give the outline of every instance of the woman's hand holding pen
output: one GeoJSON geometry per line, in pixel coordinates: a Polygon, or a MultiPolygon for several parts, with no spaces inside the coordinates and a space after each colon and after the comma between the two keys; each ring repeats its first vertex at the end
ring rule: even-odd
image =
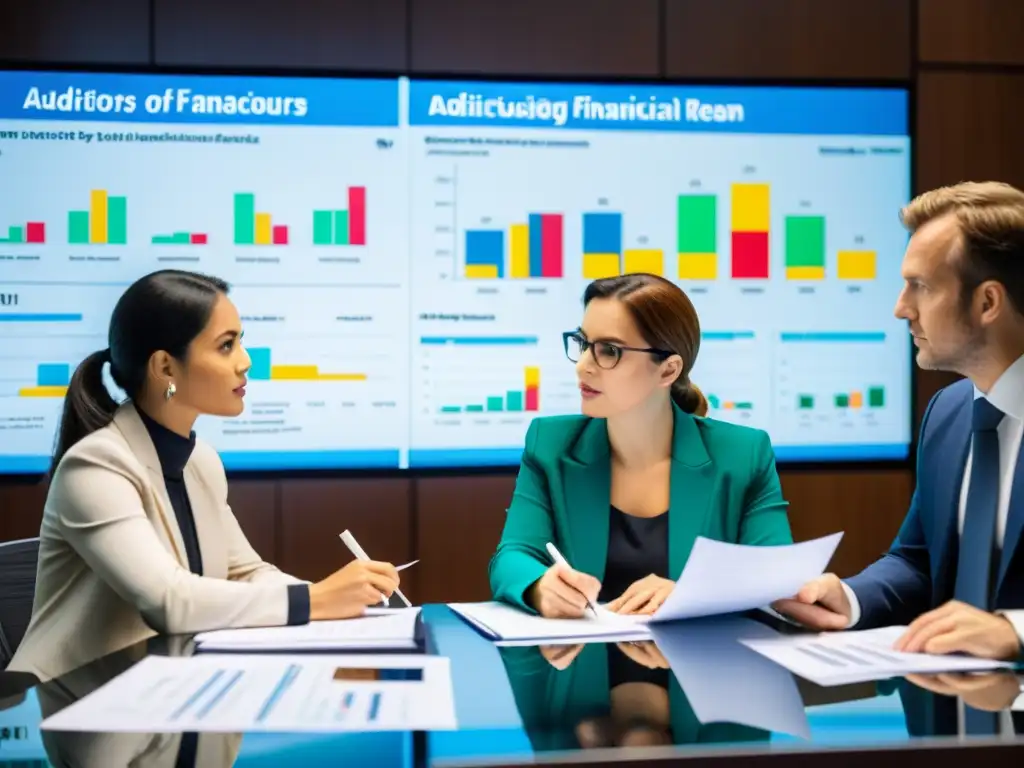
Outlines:
{"type": "Polygon", "coordinates": [[[565,564],[555,564],[549,568],[541,578],[531,586],[527,594],[527,601],[543,616],[549,618],[582,618],[588,609],[588,602],[595,604],[601,588],[600,582],[592,576],[575,570],[565,564]]]}
{"type": "Polygon", "coordinates": [[[399,586],[400,578],[395,566],[389,563],[355,560],[319,582],[310,585],[310,620],[333,620],[351,618],[363,615],[367,606],[380,604],[382,595],[390,597],[399,586]]]}

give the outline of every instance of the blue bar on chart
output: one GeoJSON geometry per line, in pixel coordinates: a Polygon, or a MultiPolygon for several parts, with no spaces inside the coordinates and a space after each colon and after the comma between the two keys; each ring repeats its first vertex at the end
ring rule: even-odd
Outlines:
{"type": "Polygon", "coordinates": [[[529,274],[532,276],[541,276],[543,273],[542,254],[543,246],[543,220],[541,214],[533,213],[528,215],[529,237],[529,274]]]}
{"type": "Polygon", "coordinates": [[[251,366],[248,376],[251,380],[271,380],[271,349],[267,347],[265,348],[251,348],[247,349],[251,362],[251,366]]]}
{"type": "Polygon", "coordinates": [[[783,343],[799,343],[803,342],[818,343],[883,343],[886,339],[886,332],[829,331],[819,332],[812,331],[808,332],[783,332],[779,335],[783,343]]]}
{"type": "Polygon", "coordinates": [[[583,214],[583,277],[589,280],[621,274],[622,238],[622,214],[615,212],[591,212],[583,214]]]}
{"type": "Polygon", "coordinates": [[[504,277],[504,232],[500,230],[467,230],[465,240],[465,277],[472,279],[492,279],[504,277]]]}
{"type": "Polygon", "coordinates": [[[44,387],[65,387],[69,385],[71,374],[71,368],[69,364],[63,363],[45,363],[37,365],[37,386],[44,387]]]}

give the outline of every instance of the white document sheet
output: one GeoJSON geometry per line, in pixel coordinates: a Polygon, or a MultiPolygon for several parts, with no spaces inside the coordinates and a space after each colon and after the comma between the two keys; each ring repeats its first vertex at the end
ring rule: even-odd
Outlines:
{"type": "Polygon", "coordinates": [[[230,650],[308,650],[331,651],[376,649],[405,650],[416,649],[415,632],[420,608],[368,608],[364,616],[345,620],[311,622],[306,625],[218,630],[200,633],[195,636],[195,641],[202,651],[230,650]]]}
{"type": "Polygon", "coordinates": [[[527,613],[513,606],[497,602],[475,603],[449,604],[450,608],[478,629],[486,636],[503,646],[549,644],[554,645],[601,641],[626,641],[650,639],[651,635],[646,623],[648,617],[619,616],[601,607],[597,616],[578,619],[550,619],[527,613]]]}
{"type": "Polygon", "coordinates": [[[822,575],[844,534],[837,533],[817,539],[785,546],[754,546],[726,543],[698,536],[675,587],[663,604],[650,619],[653,623],[734,613],[761,608],[776,600],[793,596],[805,583],[822,575]]]}
{"type": "Polygon", "coordinates": [[[702,537],[697,538],[688,560],[674,588],[659,610],[651,616],[620,616],[599,605],[596,617],[589,613],[583,618],[566,620],[548,619],[524,612],[512,606],[494,602],[448,605],[499,645],[569,644],[579,642],[637,640],[650,639],[650,624],[736,613],[761,608],[778,599],[792,596],[807,582],[822,575],[843,535],[837,533],[818,539],[787,546],[753,546],[730,544],[702,537]]]}
{"type": "Polygon", "coordinates": [[[897,652],[892,646],[905,630],[904,626],[891,626],[878,629],[802,635],[780,635],[774,638],[740,638],[740,642],[797,675],[825,687],[884,679],[913,673],[924,674],[955,672],[982,671],[1013,667],[1009,663],[986,660],[971,657],[897,652]]]}
{"type": "Polygon", "coordinates": [[[42,730],[106,732],[321,732],[455,729],[456,721],[448,658],[422,655],[341,655],[319,656],[200,655],[191,657],[148,657],[104,685],[41,723],[42,730]]]}

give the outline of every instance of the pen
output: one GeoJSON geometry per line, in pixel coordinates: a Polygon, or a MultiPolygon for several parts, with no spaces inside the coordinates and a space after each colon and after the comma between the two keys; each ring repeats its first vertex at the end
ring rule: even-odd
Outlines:
{"type": "MultiPolygon", "coordinates": [[[[370,561],[369,557],[355,539],[348,529],[339,535],[341,539],[346,546],[357,559],[363,561],[370,561]]],[[[396,588],[395,592],[407,607],[413,607],[411,603],[404,595],[400,589],[396,588]]],[[[381,594],[382,601],[384,605],[388,605],[388,599],[386,595],[381,594]]]]}
{"type": "MultiPolygon", "coordinates": [[[[559,564],[571,568],[568,562],[564,557],[557,549],[554,544],[549,542],[546,546],[548,552],[556,564],[559,564]]],[[[596,617],[598,614],[597,609],[585,595],[584,596],[587,602],[587,605],[596,617]]]]}

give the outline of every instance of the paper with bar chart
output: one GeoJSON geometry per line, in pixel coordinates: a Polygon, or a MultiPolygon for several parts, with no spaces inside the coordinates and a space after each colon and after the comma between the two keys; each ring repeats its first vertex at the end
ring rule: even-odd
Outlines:
{"type": "Polygon", "coordinates": [[[548,312],[551,328],[579,322],[582,291],[592,279],[637,272],[658,274],[684,287],[699,313],[704,339],[692,378],[709,396],[712,417],[768,430],[780,458],[904,457],[910,436],[909,386],[910,348],[905,326],[891,315],[901,285],[899,265],[908,237],[896,214],[909,197],[909,142],[901,126],[871,124],[888,95],[878,95],[874,113],[855,114],[850,104],[829,112],[829,97],[821,92],[798,94],[782,89],[776,104],[753,89],[703,89],[704,93],[746,105],[745,126],[737,127],[726,112],[706,120],[629,120],[623,117],[645,99],[670,111],[676,98],[681,111],[693,88],[412,82],[410,96],[414,285],[430,285],[431,301],[443,294],[452,308],[485,294],[509,317],[532,300],[534,320],[548,312]],[[820,405],[853,353],[872,380],[844,383],[851,394],[847,408],[807,419],[786,390],[784,333],[818,333],[817,366],[800,363],[801,387],[814,391],[820,405]],[[888,392],[883,405],[871,408],[868,386],[888,392]],[[566,321],[562,306],[576,304],[577,319],[566,321]],[[879,342],[849,342],[867,335],[879,342]]]}

